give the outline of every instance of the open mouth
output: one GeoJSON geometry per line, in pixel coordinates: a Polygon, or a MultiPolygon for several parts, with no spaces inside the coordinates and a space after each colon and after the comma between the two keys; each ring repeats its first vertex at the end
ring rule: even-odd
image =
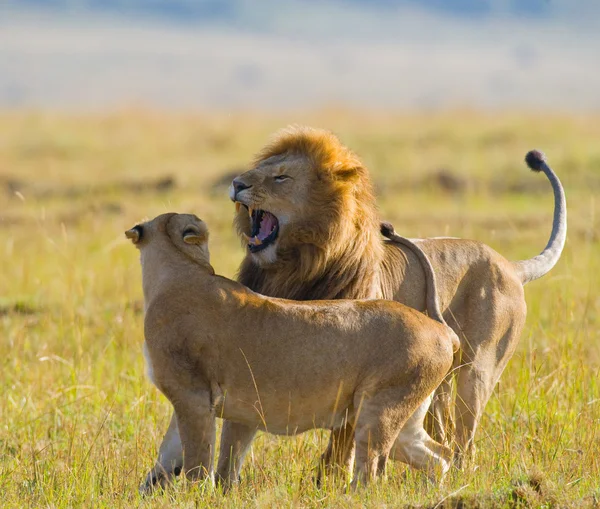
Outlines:
{"type": "Polygon", "coordinates": [[[236,209],[243,205],[247,209],[250,220],[250,236],[243,234],[246,239],[250,252],[256,253],[266,248],[274,242],[277,238],[279,230],[279,223],[276,216],[267,211],[252,208],[238,202],[236,202],[236,209]]]}

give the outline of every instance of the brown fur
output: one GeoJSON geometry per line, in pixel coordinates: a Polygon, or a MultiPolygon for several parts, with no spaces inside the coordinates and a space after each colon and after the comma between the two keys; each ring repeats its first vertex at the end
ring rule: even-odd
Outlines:
{"type": "MultiPolygon", "coordinates": [[[[372,186],[366,169],[356,155],[338,142],[334,135],[326,131],[299,127],[285,130],[256,157],[255,166],[259,167],[261,162],[276,159],[279,155],[288,158],[299,157],[302,162],[301,170],[307,169],[310,189],[302,208],[304,216],[294,220],[294,227],[283,232],[278,243],[277,262],[261,268],[252,257],[246,257],[239,270],[238,281],[265,294],[298,300],[371,297],[379,275],[379,265],[384,252],[379,236],[379,217],[376,209],[372,186]]],[[[236,226],[240,233],[248,233],[248,216],[243,207],[236,216],[236,226]]],[[[382,297],[391,298],[393,285],[389,284],[382,297]]],[[[253,182],[252,170],[245,175],[253,182]]],[[[293,170],[288,166],[285,171],[293,170]]]]}
{"type": "MultiPolygon", "coordinates": [[[[382,242],[378,235],[380,225],[368,173],[355,154],[341,144],[335,136],[323,130],[293,126],[278,133],[272,143],[257,156],[253,169],[234,179],[254,187],[241,195],[239,201],[274,213],[290,216],[289,223],[280,233],[275,252],[268,257],[248,252],[240,267],[238,280],[259,293],[303,299],[356,298],[390,298],[421,310],[425,308],[425,282],[422,269],[412,252],[394,242],[382,242]],[[295,181],[286,190],[269,186],[268,177],[280,171],[292,172],[295,181]],[[304,199],[305,207],[300,206],[298,194],[304,199]]],[[[531,168],[545,172],[555,193],[555,213],[551,239],[541,255],[528,261],[510,262],[483,243],[460,239],[427,239],[418,242],[431,261],[437,274],[439,296],[446,319],[461,338],[461,354],[454,359],[459,391],[454,413],[451,408],[449,382],[445,382],[437,392],[433,408],[435,416],[434,431],[439,440],[447,440],[449,431],[456,425],[456,441],[458,454],[472,452],[475,430],[492,390],[516,347],[526,316],[523,284],[548,272],[559,259],[566,234],[566,204],[561,183],[538,152],[531,152],[527,162],[531,168]]],[[[242,208],[236,216],[237,231],[244,233],[248,223],[242,208]]]]}
{"type": "MultiPolygon", "coordinates": [[[[252,187],[235,198],[247,206],[270,211],[283,221],[276,244],[257,254],[247,253],[240,267],[238,280],[260,294],[295,299],[382,298],[395,300],[422,311],[426,305],[426,281],[422,266],[411,249],[394,242],[381,240],[379,220],[368,172],[356,155],[329,132],[305,127],[291,127],[281,131],[257,156],[252,169],[234,180],[252,187]],[[288,174],[293,180],[280,184],[273,183],[273,175],[288,174]]],[[[473,450],[473,441],[479,420],[495,385],[516,347],[526,316],[523,284],[549,271],[559,258],[566,234],[566,203],[560,181],[536,153],[532,166],[548,175],[555,194],[555,218],[550,241],[541,256],[522,262],[510,262],[486,245],[475,241],[456,239],[428,239],[417,242],[432,263],[437,276],[439,298],[445,318],[461,339],[461,349],[454,362],[458,396],[452,409],[450,378],[437,389],[432,407],[434,418],[433,432],[439,441],[448,441],[454,426],[458,458],[473,450]]],[[[391,456],[425,469],[440,456],[440,445],[421,433],[423,413],[421,408],[408,423],[422,450],[422,456],[408,455],[399,439],[391,456]]],[[[227,475],[233,475],[227,469],[247,438],[248,432],[235,424],[224,422],[220,464],[227,475]]],[[[352,433],[337,430],[324,457],[325,463],[350,462],[352,433]]],[[[243,206],[234,217],[239,234],[250,234],[248,215],[243,206]]],[[[163,458],[177,458],[181,452],[175,432],[167,432],[171,446],[165,448],[163,458]]],[[[389,233],[394,229],[389,227],[382,231],[389,233]]]]}
{"type": "MultiPolygon", "coordinates": [[[[212,476],[216,415],[247,428],[249,432],[242,447],[236,445],[236,473],[255,432],[259,429],[277,434],[290,434],[343,422],[352,427],[357,446],[354,485],[376,479],[384,471],[386,461],[403,424],[442,380],[451,366],[455,335],[449,327],[412,309],[389,300],[347,300],[299,302],[260,296],[238,283],[215,275],[208,258],[206,225],[192,215],[164,214],[127,232],[127,236],[140,248],[145,302],[145,348],[152,380],[173,405],[184,454],[184,472],[193,479],[212,476]]],[[[173,466],[158,464],[149,481],[165,483],[174,472],[173,466]]],[[[425,268],[430,280],[433,271],[425,268]]]]}

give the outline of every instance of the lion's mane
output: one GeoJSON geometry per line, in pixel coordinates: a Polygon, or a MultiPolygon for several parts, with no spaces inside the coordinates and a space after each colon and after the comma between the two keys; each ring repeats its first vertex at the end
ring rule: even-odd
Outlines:
{"type": "Polygon", "coordinates": [[[255,167],[265,160],[274,156],[294,157],[301,156],[306,160],[306,177],[310,183],[309,201],[304,208],[308,211],[302,218],[293,218],[285,234],[280,237],[277,248],[277,260],[271,264],[259,267],[248,253],[238,271],[238,281],[260,293],[271,296],[301,300],[352,298],[392,297],[382,286],[380,270],[384,254],[384,247],[380,235],[379,218],[371,182],[367,170],[356,154],[342,144],[334,134],[324,130],[305,127],[291,126],[277,133],[272,141],[258,153],[254,162],[255,167]]]}

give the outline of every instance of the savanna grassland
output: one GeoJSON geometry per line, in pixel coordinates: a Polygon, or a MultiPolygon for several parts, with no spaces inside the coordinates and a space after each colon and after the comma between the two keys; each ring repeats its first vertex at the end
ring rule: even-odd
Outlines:
{"type": "Polygon", "coordinates": [[[27,112],[0,112],[0,505],[4,507],[396,507],[410,505],[433,507],[589,506],[600,505],[600,233],[598,215],[600,184],[600,117],[539,114],[485,114],[466,111],[413,115],[368,114],[331,111],[297,115],[185,115],[136,110],[117,113],[86,115],[27,112]],[[289,439],[260,435],[245,466],[241,485],[226,496],[205,487],[191,488],[181,481],[169,492],[141,498],[136,490],[152,463],[171,414],[170,405],[146,379],[142,355],[143,327],[141,276],[137,253],[122,233],[138,221],[168,211],[193,212],[206,221],[211,230],[210,250],[216,271],[232,278],[243,253],[231,227],[233,207],[226,194],[230,179],[241,172],[272,132],[292,121],[332,129],[364,158],[376,184],[381,213],[404,236],[458,236],[482,240],[510,259],[529,258],[542,250],[550,234],[553,200],[550,186],[543,175],[529,172],[522,161],[527,149],[542,148],[566,187],[570,230],[562,259],[549,275],[525,287],[529,313],[521,342],[491,400],[478,433],[475,468],[464,472],[452,471],[442,487],[434,487],[400,464],[389,464],[387,481],[350,495],[331,483],[318,490],[312,482],[313,470],[329,433],[313,432],[289,439]]]}

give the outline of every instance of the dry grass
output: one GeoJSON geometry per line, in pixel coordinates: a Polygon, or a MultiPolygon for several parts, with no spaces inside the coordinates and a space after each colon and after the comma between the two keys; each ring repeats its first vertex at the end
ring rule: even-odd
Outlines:
{"type": "Polygon", "coordinates": [[[600,306],[600,255],[595,195],[600,187],[600,117],[504,114],[495,116],[466,111],[441,114],[402,116],[331,111],[293,116],[190,116],[129,110],[118,114],[86,116],[17,112],[0,114],[0,357],[2,361],[0,412],[0,493],[5,507],[144,507],[289,506],[312,507],[412,506],[433,507],[593,506],[600,503],[600,349],[598,310],[600,306]],[[231,229],[232,207],[226,196],[226,177],[238,172],[275,129],[291,121],[331,128],[364,157],[378,186],[382,213],[403,234],[415,236],[455,235],[483,240],[511,259],[533,256],[544,246],[550,230],[552,199],[549,184],[526,170],[521,160],[528,148],[543,148],[565,184],[569,205],[569,239],[561,262],[547,277],[526,287],[529,315],[521,343],[488,406],[478,436],[477,468],[472,472],[452,472],[444,487],[434,488],[399,464],[391,466],[387,482],[351,495],[332,485],[317,491],[311,480],[316,460],[328,437],[324,431],[287,439],[261,435],[244,469],[242,485],[227,497],[203,487],[189,489],[183,481],[167,494],[140,499],[136,489],[153,460],[171,411],[168,402],[146,381],[141,353],[142,329],[140,270],[136,252],[125,240],[122,232],[140,219],[171,210],[195,212],[210,225],[213,262],[218,273],[232,277],[243,253],[231,229]]]}

